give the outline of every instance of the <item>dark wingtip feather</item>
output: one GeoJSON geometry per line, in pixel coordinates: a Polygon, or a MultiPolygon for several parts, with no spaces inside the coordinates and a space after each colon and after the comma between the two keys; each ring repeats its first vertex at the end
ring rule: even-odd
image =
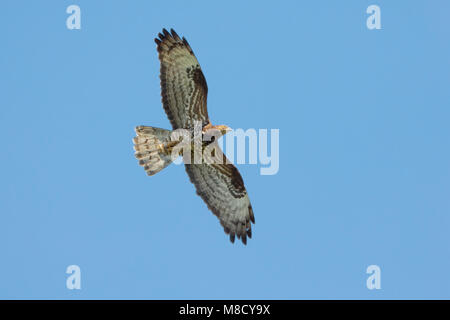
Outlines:
{"type": "Polygon", "coordinates": [[[175,30],[174,30],[172,27],[170,31],[171,33],[173,38],[178,39],[179,39],[179,37],[175,30]]]}
{"type": "Polygon", "coordinates": [[[230,240],[233,244],[235,241],[235,233],[231,233],[230,236],[230,240]]]}
{"type": "Polygon", "coordinates": [[[255,219],[253,210],[251,205],[250,204],[248,208],[249,210],[249,215],[251,220],[255,225],[255,219]]]}

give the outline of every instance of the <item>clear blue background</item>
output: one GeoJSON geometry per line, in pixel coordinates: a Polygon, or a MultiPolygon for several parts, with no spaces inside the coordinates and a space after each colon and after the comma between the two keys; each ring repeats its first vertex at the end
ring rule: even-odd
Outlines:
{"type": "Polygon", "coordinates": [[[0,157],[0,298],[274,298],[450,298],[450,125],[450,30],[448,22],[449,1],[113,1],[2,1],[0,13],[0,157]],[[256,214],[254,236],[245,248],[241,243],[230,244],[216,218],[196,194],[182,166],[175,165],[149,178],[133,156],[132,142],[135,125],[170,126],[160,102],[159,65],[153,39],[163,27],[172,28],[189,40],[201,64],[209,86],[209,112],[213,123],[239,128],[280,128],[280,170],[276,176],[260,176],[260,165],[239,165],[256,214]],[[73,263],[82,267],[82,290],[67,290],[65,269],[73,263]],[[381,266],[381,290],[366,289],[366,267],[372,264],[381,266]],[[381,7],[382,30],[368,30],[366,8],[373,3],[381,7]],[[73,3],[81,6],[81,30],[66,29],[67,7],[73,3]]]}

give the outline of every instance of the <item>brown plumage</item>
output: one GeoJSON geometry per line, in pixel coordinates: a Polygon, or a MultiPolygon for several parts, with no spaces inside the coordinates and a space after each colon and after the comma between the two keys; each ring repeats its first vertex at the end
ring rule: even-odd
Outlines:
{"type": "MultiPolygon", "coordinates": [[[[207,95],[208,89],[205,77],[191,47],[185,38],[180,38],[173,28],[170,33],[164,28],[155,40],[160,62],[161,95],[164,109],[171,123],[173,129],[185,129],[192,130],[196,121],[201,123],[203,133],[210,129],[219,129],[223,135],[229,127],[223,126],[213,126],[210,122],[207,110],[207,95]]],[[[242,178],[236,167],[227,160],[218,146],[214,145],[224,161],[217,163],[184,164],[191,182],[195,185],[198,195],[202,198],[209,208],[219,219],[225,233],[229,235],[231,242],[234,242],[236,237],[246,244],[247,238],[251,238],[252,234],[251,224],[255,222],[253,210],[242,178]]],[[[167,152],[167,147],[170,143],[170,135],[171,131],[158,128],[139,126],[136,130],[137,136],[134,140],[137,159],[150,176],[163,169],[174,160],[167,152]]],[[[217,144],[216,140],[209,144],[217,144]]]]}
{"type": "Polygon", "coordinates": [[[185,38],[181,39],[172,28],[171,33],[163,28],[163,34],[159,33],[159,39],[155,38],[160,64],[161,93],[163,106],[172,125],[173,129],[184,128],[192,128],[194,120],[201,121],[204,126],[209,123],[209,119],[207,111],[207,94],[208,90],[205,78],[198,62],[190,46],[185,38]]]}

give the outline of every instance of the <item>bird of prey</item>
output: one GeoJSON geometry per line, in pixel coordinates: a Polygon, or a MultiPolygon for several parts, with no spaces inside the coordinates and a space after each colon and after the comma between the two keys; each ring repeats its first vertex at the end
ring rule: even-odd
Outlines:
{"type": "Polygon", "coordinates": [[[169,32],[164,28],[155,40],[160,62],[160,79],[162,102],[165,111],[171,123],[173,131],[164,129],[146,126],[139,126],[135,129],[137,136],[133,139],[136,158],[149,176],[155,174],[169,165],[174,159],[173,152],[180,140],[172,139],[172,133],[182,128],[190,133],[194,132],[196,122],[200,127],[202,137],[201,150],[213,146],[211,156],[217,156],[223,161],[207,161],[202,158],[200,162],[185,161],[185,157],[188,153],[193,154],[192,147],[189,152],[183,150],[174,154],[183,156],[186,171],[198,194],[204,201],[208,207],[218,218],[233,244],[236,236],[245,244],[252,235],[251,223],[255,223],[254,213],[242,178],[238,170],[223,154],[217,144],[217,138],[229,131],[230,127],[223,125],[212,126],[207,111],[207,84],[201,68],[189,44],[185,38],[180,38],[173,29],[169,32]]]}

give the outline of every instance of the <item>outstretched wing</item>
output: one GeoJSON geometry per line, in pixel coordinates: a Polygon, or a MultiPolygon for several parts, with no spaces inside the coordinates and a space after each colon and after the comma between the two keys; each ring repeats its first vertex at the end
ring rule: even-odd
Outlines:
{"type": "Polygon", "coordinates": [[[209,122],[207,110],[207,84],[199,64],[190,46],[185,38],[181,39],[172,28],[170,34],[165,28],[162,33],[157,34],[160,37],[155,39],[159,55],[161,88],[162,102],[167,115],[172,125],[173,129],[182,128],[189,129],[194,127],[194,121],[201,121],[202,127],[209,122]]]}
{"type": "Polygon", "coordinates": [[[204,201],[212,212],[219,218],[220,222],[224,229],[225,233],[230,235],[230,240],[234,243],[236,235],[245,245],[247,241],[247,235],[250,239],[252,235],[251,222],[255,223],[254,213],[242,178],[237,168],[232,164],[224,161],[222,164],[185,164],[186,170],[189,176],[190,180],[195,186],[198,194],[204,201]]]}

